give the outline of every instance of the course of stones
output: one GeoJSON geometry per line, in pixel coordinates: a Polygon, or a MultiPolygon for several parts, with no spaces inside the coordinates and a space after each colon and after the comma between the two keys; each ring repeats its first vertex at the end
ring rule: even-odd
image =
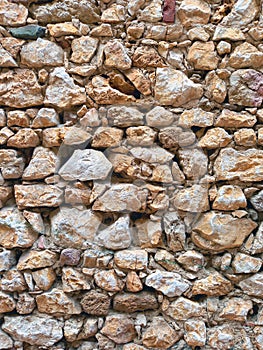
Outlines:
{"type": "Polygon", "coordinates": [[[263,274],[262,265],[263,243],[263,43],[263,3],[259,0],[175,0],[78,0],[0,0],[0,349],[21,350],[49,349],[56,350],[141,350],[145,349],[200,350],[263,350],[263,274]]]}

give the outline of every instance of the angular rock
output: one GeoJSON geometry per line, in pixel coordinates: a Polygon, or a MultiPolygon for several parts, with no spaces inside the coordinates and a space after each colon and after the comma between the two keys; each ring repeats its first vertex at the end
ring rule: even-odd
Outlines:
{"type": "Polygon", "coordinates": [[[21,155],[18,151],[10,149],[1,149],[0,152],[0,168],[2,175],[4,179],[16,179],[21,177],[24,169],[25,163],[25,162],[21,155]]]}
{"type": "Polygon", "coordinates": [[[250,198],[250,201],[252,205],[257,211],[262,212],[263,212],[263,190],[262,190],[255,195],[250,198]]]}
{"type": "Polygon", "coordinates": [[[5,293],[1,292],[0,293],[0,312],[1,314],[13,311],[15,308],[16,304],[14,299],[9,295],[5,293]]]}
{"type": "Polygon", "coordinates": [[[34,40],[38,38],[44,37],[45,35],[46,28],[38,25],[30,24],[32,25],[28,25],[21,27],[15,28],[11,28],[10,31],[13,37],[28,40],[34,40]]]}
{"type": "Polygon", "coordinates": [[[262,265],[262,262],[260,258],[253,257],[242,253],[237,253],[234,258],[232,262],[232,265],[234,273],[255,273],[259,271],[262,265]]]}
{"type": "Polygon", "coordinates": [[[53,24],[49,24],[48,23],[47,28],[51,36],[55,37],[59,37],[69,35],[76,36],[81,34],[78,28],[71,22],[64,22],[62,23],[53,24]]]}
{"type": "Polygon", "coordinates": [[[210,212],[203,214],[195,224],[193,227],[192,235],[192,239],[195,244],[199,247],[207,250],[219,252],[228,249],[235,248],[241,246],[246,237],[257,227],[257,224],[250,219],[244,218],[236,218],[229,214],[219,213],[211,211],[210,212]]]}
{"type": "Polygon", "coordinates": [[[195,141],[196,140],[195,135],[191,130],[187,131],[177,126],[173,126],[175,127],[171,127],[163,128],[159,133],[159,139],[162,144],[164,148],[172,148],[174,149],[180,147],[186,147],[192,145],[195,141]]]}
{"type": "Polygon", "coordinates": [[[198,320],[187,320],[184,324],[185,333],[184,338],[187,344],[193,347],[200,346],[204,346],[206,342],[206,326],[204,321],[198,320]]]}
{"type": "Polygon", "coordinates": [[[117,128],[107,127],[99,127],[94,134],[93,139],[91,145],[96,148],[101,148],[116,147],[120,145],[123,137],[123,131],[117,128]]]}
{"type": "Polygon", "coordinates": [[[245,27],[255,18],[258,13],[259,9],[258,4],[255,0],[239,0],[235,2],[231,12],[225,17],[221,23],[226,26],[231,27],[236,27],[241,28],[245,27]]]}
{"type": "MultiPolygon", "coordinates": [[[[205,96],[206,96],[210,99],[214,100],[215,102],[220,103],[224,102],[225,99],[227,94],[227,87],[226,82],[222,79],[213,71],[207,74],[205,79],[206,87],[205,96]]],[[[219,49],[219,45],[217,45],[217,50],[220,55],[219,49]]]]}
{"type": "Polygon", "coordinates": [[[128,292],[133,292],[135,293],[140,291],[143,289],[143,285],[141,280],[138,275],[135,271],[129,271],[126,278],[126,288],[128,292]]]}
{"type": "Polygon", "coordinates": [[[187,58],[189,62],[193,64],[195,69],[206,70],[211,70],[216,69],[219,61],[219,59],[215,51],[215,46],[213,42],[211,41],[205,43],[200,41],[195,41],[191,47],[190,47],[187,58]]]}
{"type": "Polygon", "coordinates": [[[176,332],[162,317],[154,317],[151,324],[145,331],[143,334],[142,338],[143,346],[144,344],[147,348],[162,349],[167,349],[169,348],[181,338],[181,334],[180,332],[176,332]]]}
{"type": "Polygon", "coordinates": [[[115,184],[110,187],[102,196],[97,199],[93,205],[93,210],[98,211],[96,210],[107,212],[140,212],[144,211],[146,207],[146,203],[148,192],[146,189],[140,188],[134,185],[130,184],[115,184]]]}
{"type": "Polygon", "coordinates": [[[201,305],[197,302],[188,299],[183,297],[180,297],[173,301],[169,304],[169,306],[165,311],[166,314],[176,320],[176,321],[185,320],[195,317],[201,317],[205,315],[206,309],[201,305]]]}
{"type": "Polygon", "coordinates": [[[163,11],[163,21],[166,23],[174,23],[175,17],[175,1],[173,0],[166,0],[164,4],[163,11]]]}
{"type": "Polygon", "coordinates": [[[88,290],[92,288],[91,287],[89,281],[87,280],[87,276],[83,273],[71,267],[63,267],[62,271],[62,275],[63,291],[67,293],[84,290],[88,290]]]}
{"type": "Polygon", "coordinates": [[[201,185],[193,185],[193,186],[183,189],[179,191],[175,194],[174,201],[174,207],[178,210],[180,210],[190,212],[203,212],[209,210],[210,206],[209,207],[208,194],[208,189],[205,187],[201,185]]]}
{"type": "Polygon", "coordinates": [[[17,126],[26,128],[30,126],[30,120],[27,114],[23,111],[18,110],[16,111],[9,111],[7,114],[7,126],[11,127],[12,126],[17,126]]]}
{"type": "Polygon", "coordinates": [[[98,43],[98,39],[92,38],[88,36],[83,36],[74,40],[73,39],[71,49],[72,47],[72,54],[70,59],[72,62],[79,63],[87,63],[91,60],[97,49],[98,43]]]}
{"type": "Polygon", "coordinates": [[[8,292],[22,292],[27,289],[27,285],[22,273],[16,270],[9,270],[11,271],[7,271],[3,276],[0,283],[1,287],[1,290],[8,292]]]}
{"type": "Polygon", "coordinates": [[[110,7],[103,11],[102,15],[101,16],[101,21],[103,22],[115,24],[125,21],[125,10],[124,6],[116,4],[112,4],[110,7]]]}
{"type": "Polygon", "coordinates": [[[167,243],[170,249],[174,252],[184,250],[185,240],[186,236],[186,232],[185,225],[176,211],[172,211],[174,212],[169,212],[165,214],[163,219],[164,229],[166,235],[167,243]]]}
{"type": "Polygon", "coordinates": [[[131,149],[130,152],[132,155],[134,157],[148,163],[154,163],[163,164],[168,162],[172,160],[174,156],[173,154],[165,150],[161,147],[157,146],[154,146],[150,148],[142,147],[136,147],[131,149]]]}
{"type": "Polygon", "coordinates": [[[136,294],[128,293],[118,294],[114,296],[113,303],[113,309],[118,310],[116,311],[131,313],[138,311],[143,311],[147,310],[156,309],[158,308],[158,303],[156,298],[154,294],[147,292],[141,292],[136,294]]]}
{"type": "Polygon", "coordinates": [[[137,249],[135,250],[130,250],[126,249],[128,250],[123,250],[115,253],[114,257],[114,261],[117,266],[122,269],[137,270],[145,270],[147,267],[148,259],[148,255],[146,251],[137,249]]]}
{"type": "Polygon", "coordinates": [[[17,208],[13,207],[7,207],[0,210],[0,243],[4,248],[11,249],[16,247],[23,248],[31,247],[36,240],[39,235],[29,226],[27,222],[24,218],[22,214],[17,208]]]}
{"type": "Polygon", "coordinates": [[[29,315],[31,316],[15,316],[6,316],[4,319],[4,323],[2,329],[16,339],[22,342],[25,342],[32,345],[41,346],[52,346],[60,340],[63,336],[62,325],[63,327],[63,322],[53,318],[47,317],[45,314],[44,317],[29,315]]]}
{"type": "Polygon", "coordinates": [[[43,147],[38,147],[34,149],[33,155],[30,162],[28,166],[25,170],[23,174],[23,179],[26,180],[35,180],[42,179],[50,175],[55,173],[56,167],[57,158],[53,151],[43,147]]]}
{"type": "Polygon", "coordinates": [[[230,27],[226,27],[221,25],[217,25],[214,34],[213,39],[214,41],[225,40],[238,41],[242,40],[246,40],[246,38],[243,32],[238,28],[230,27]]]}
{"type": "Polygon", "coordinates": [[[56,279],[56,274],[52,268],[46,268],[42,269],[35,271],[32,272],[32,276],[37,287],[41,290],[46,291],[50,289],[56,279]]]}
{"type": "Polygon", "coordinates": [[[40,141],[38,136],[36,132],[35,133],[32,129],[26,128],[22,129],[19,129],[17,133],[10,137],[7,142],[7,146],[11,147],[20,148],[26,148],[35,147],[39,145],[40,141]]]}
{"type": "Polygon", "coordinates": [[[0,3],[0,15],[1,13],[0,25],[7,26],[17,26],[25,24],[28,16],[28,11],[26,7],[24,5],[20,4],[13,3],[7,0],[1,0],[0,3]]]}
{"type": "Polygon", "coordinates": [[[125,48],[119,41],[115,40],[107,42],[107,43],[104,48],[105,59],[104,63],[106,67],[119,69],[121,70],[125,70],[131,68],[132,62],[125,48]]]}
{"type": "Polygon", "coordinates": [[[99,232],[96,236],[94,242],[99,245],[111,250],[118,250],[125,249],[129,247],[131,243],[131,233],[129,227],[129,223],[130,221],[128,216],[124,217],[121,217],[111,225],[108,227],[100,231],[99,232]]]}
{"type": "Polygon", "coordinates": [[[128,143],[134,146],[152,146],[156,138],[157,133],[154,130],[147,126],[141,126],[137,127],[131,127],[126,130],[126,134],[127,140],[128,143]]]}
{"type": "Polygon", "coordinates": [[[23,213],[23,215],[25,218],[35,231],[41,234],[44,234],[45,232],[45,228],[42,216],[41,217],[41,213],[32,212],[30,211],[24,210],[23,213]]]}
{"type": "Polygon", "coordinates": [[[0,271],[1,273],[8,270],[14,265],[16,264],[16,260],[15,251],[11,250],[7,250],[3,248],[1,248],[0,253],[0,271]]]}
{"type": "Polygon", "coordinates": [[[217,195],[213,203],[213,209],[222,210],[235,210],[241,208],[245,208],[247,205],[246,197],[240,187],[236,186],[229,185],[225,185],[221,187],[220,187],[217,193],[217,195]]]}
{"type": "Polygon", "coordinates": [[[154,23],[160,21],[162,18],[162,1],[160,0],[154,0],[141,11],[140,12],[139,16],[138,16],[140,21],[144,21],[154,23]]]}
{"type": "Polygon", "coordinates": [[[76,314],[80,314],[82,310],[80,304],[76,300],[71,297],[67,296],[62,290],[55,288],[40,295],[36,296],[36,301],[39,312],[43,313],[52,314],[65,314],[69,315],[76,314]]]}
{"type": "Polygon", "coordinates": [[[78,264],[80,260],[80,254],[81,254],[79,250],[72,248],[66,248],[61,251],[60,258],[60,263],[62,266],[65,265],[74,266],[78,265],[78,264]]]}
{"type": "Polygon", "coordinates": [[[126,127],[143,125],[144,124],[143,117],[143,113],[141,113],[138,109],[129,107],[121,106],[119,106],[109,107],[107,116],[109,121],[110,125],[118,127],[126,127]]]}
{"type": "Polygon", "coordinates": [[[155,49],[151,47],[144,46],[142,47],[138,47],[135,51],[133,57],[132,56],[133,65],[140,68],[153,67],[162,67],[164,66],[163,61],[161,57],[155,49]]]}
{"type": "Polygon", "coordinates": [[[190,286],[190,283],[186,280],[183,279],[180,274],[171,272],[161,271],[157,270],[157,271],[147,276],[145,283],[146,285],[155,289],[160,292],[169,297],[173,297],[182,295],[190,286]]]}
{"type": "Polygon", "coordinates": [[[1,330],[0,331],[0,345],[1,343],[0,348],[1,350],[4,349],[11,349],[13,346],[13,339],[6,334],[6,333],[1,330]]]}
{"type": "Polygon", "coordinates": [[[80,87],[74,83],[74,81],[69,75],[66,71],[64,67],[56,67],[50,75],[49,80],[49,84],[47,88],[44,103],[48,105],[54,106],[60,108],[69,108],[69,107],[82,104],[86,102],[86,98],[85,89],[80,87]]]}
{"type": "Polygon", "coordinates": [[[38,251],[30,250],[21,255],[18,262],[17,267],[18,270],[24,270],[37,269],[51,266],[55,264],[57,260],[57,255],[56,253],[49,250],[44,250],[38,251]]]}
{"type": "Polygon", "coordinates": [[[209,5],[205,1],[199,0],[184,0],[181,4],[178,10],[178,16],[183,25],[187,27],[191,26],[195,24],[204,24],[208,23],[211,14],[211,10],[209,5]]]}
{"type": "Polygon", "coordinates": [[[240,288],[241,288],[243,292],[249,295],[261,298],[263,297],[262,282],[263,284],[263,273],[261,272],[259,273],[257,273],[248,278],[243,280],[238,284],[240,288]]]}
{"type": "Polygon", "coordinates": [[[237,151],[231,148],[221,150],[219,155],[216,159],[214,165],[214,171],[217,181],[224,180],[233,180],[237,179],[240,181],[248,182],[253,181],[263,181],[263,167],[262,163],[263,155],[263,150],[251,149],[243,151],[237,151]]]}
{"type": "Polygon", "coordinates": [[[216,127],[215,128],[209,129],[206,133],[201,139],[198,143],[199,147],[210,149],[222,148],[227,146],[231,141],[232,139],[232,135],[228,134],[229,133],[222,128],[216,127]]]}
{"type": "Polygon", "coordinates": [[[215,122],[215,126],[226,128],[235,128],[248,127],[253,127],[257,121],[257,120],[256,116],[252,115],[245,111],[237,112],[232,111],[227,109],[223,109],[222,113],[218,116],[215,122]]]}
{"type": "Polygon", "coordinates": [[[32,208],[37,207],[56,207],[63,203],[63,191],[56,186],[52,185],[40,184],[34,185],[16,185],[14,186],[16,202],[19,208],[23,208],[30,207],[32,208]]]}
{"type": "Polygon", "coordinates": [[[80,302],[82,307],[85,312],[92,315],[101,316],[107,315],[109,311],[111,298],[109,298],[107,294],[104,294],[95,290],[92,290],[84,295],[80,302]]]}
{"type": "Polygon", "coordinates": [[[10,53],[6,50],[0,45],[0,67],[6,68],[10,67],[9,68],[17,67],[18,66],[16,62],[10,53]]]}
{"type": "Polygon", "coordinates": [[[193,126],[204,127],[212,126],[214,121],[214,114],[210,112],[205,111],[200,108],[192,108],[194,109],[186,110],[180,115],[178,124],[183,127],[185,128],[189,128],[193,126]]]}
{"type": "Polygon", "coordinates": [[[203,94],[203,90],[201,85],[193,83],[183,72],[170,68],[157,68],[156,73],[155,96],[158,102],[164,105],[174,105],[172,106],[177,107],[191,103],[195,103],[200,99],[203,94]]]}
{"type": "Polygon", "coordinates": [[[231,349],[231,347],[235,346],[236,342],[235,337],[234,330],[227,325],[221,325],[223,326],[218,326],[208,329],[207,334],[207,342],[208,346],[212,349],[231,349]]]}
{"type": "Polygon", "coordinates": [[[192,288],[191,292],[193,295],[204,294],[210,296],[219,296],[228,294],[233,288],[233,287],[230,281],[223,277],[222,275],[215,271],[209,274],[208,277],[195,281],[192,288]]]}
{"type": "Polygon", "coordinates": [[[180,255],[177,259],[177,260],[184,268],[185,269],[189,271],[196,272],[203,268],[203,267],[205,264],[205,260],[204,256],[200,253],[196,251],[192,250],[187,250],[186,252],[180,255]]]}
{"type": "Polygon", "coordinates": [[[254,130],[252,129],[244,129],[246,128],[238,130],[234,134],[234,140],[236,145],[247,147],[251,147],[256,146],[256,134],[254,130]]]}
{"type": "Polygon", "coordinates": [[[124,72],[125,76],[129,79],[138,91],[147,96],[151,94],[151,83],[150,81],[144,74],[141,69],[136,68],[132,68],[128,70],[125,70],[124,72]]]}
{"type": "Polygon", "coordinates": [[[83,181],[98,180],[98,179],[102,180],[106,179],[112,169],[112,165],[107,159],[102,152],[94,150],[87,149],[85,150],[76,150],[68,161],[61,167],[59,171],[59,175],[64,179],[68,181],[77,180],[83,181]]]}
{"type": "Polygon", "coordinates": [[[0,74],[0,89],[1,93],[0,98],[0,104],[6,106],[18,108],[22,108],[35,106],[43,104],[43,97],[41,91],[41,86],[38,84],[36,76],[33,70],[27,69],[21,69],[17,68],[0,74]]]}
{"type": "Polygon", "coordinates": [[[28,294],[24,292],[24,293],[19,294],[19,297],[16,305],[16,309],[19,314],[24,314],[22,315],[29,314],[34,310],[34,309],[36,305],[35,300],[33,297],[28,294]]]}
{"type": "Polygon", "coordinates": [[[117,315],[108,316],[107,315],[106,320],[102,329],[101,332],[116,343],[117,344],[122,344],[127,343],[133,340],[136,336],[136,334],[133,320],[127,316],[123,315],[119,314],[121,315],[115,314],[117,315]]]}
{"type": "Polygon", "coordinates": [[[252,69],[240,69],[235,71],[231,74],[230,81],[230,87],[228,92],[229,98],[229,102],[232,104],[236,104],[241,106],[252,107],[257,107],[261,106],[263,99],[263,75],[262,73],[252,69]]]}
{"type": "Polygon", "coordinates": [[[102,270],[95,273],[94,278],[95,281],[98,286],[102,289],[111,292],[118,292],[122,290],[124,286],[124,284],[122,280],[118,278],[116,274],[113,269],[111,270],[105,270],[107,271],[102,270]]]}
{"type": "Polygon", "coordinates": [[[249,43],[245,42],[235,48],[229,59],[229,65],[234,68],[238,69],[243,68],[254,68],[256,69],[262,67],[263,63],[263,53],[256,48],[256,47],[249,43]]]}
{"type": "Polygon", "coordinates": [[[147,125],[152,126],[150,127],[160,128],[171,125],[173,123],[174,119],[174,114],[163,107],[159,106],[157,106],[152,109],[146,114],[146,119],[147,125]]]}
{"type": "Polygon", "coordinates": [[[184,148],[186,149],[179,149],[178,153],[179,155],[180,164],[184,173],[189,180],[198,179],[202,177],[207,174],[207,172],[208,160],[206,155],[202,150],[197,148],[195,149],[188,148],[190,149],[184,148]]]}
{"type": "Polygon", "coordinates": [[[234,321],[246,322],[248,312],[253,308],[253,304],[251,300],[245,300],[242,298],[231,298],[224,303],[224,306],[222,310],[219,315],[219,317],[227,320],[234,321]]]}
{"type": "Polygon", "coordinates": [[[95,214],[89,209],[81,210],[77,208],[61,207],[59,211],[56,211],[51,214],[51,236],[57,245],[66,248],[82,248],[86,244],[92,243],[95,235],[101,222],[101,220],[99,216],[95,214]]]}
{"type": "Polygon", "coordinates": [[[144,218],[136,220],[135,225],[136,225],[137,233],[134,240],[136,245],[138,245],[142,248],[148,248],[162,246],[162,231],[161,222],[162,221],[158,220],[153,221],[147,218],[144,218]]]}

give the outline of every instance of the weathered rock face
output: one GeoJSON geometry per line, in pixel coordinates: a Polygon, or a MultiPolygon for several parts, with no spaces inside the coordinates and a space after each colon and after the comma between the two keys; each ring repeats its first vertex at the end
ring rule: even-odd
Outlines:
{"type": "Polygon", "coordinates": [[[101,331],[101,332],[116,343],[119,344],[127,343],[133,340],[136,336],[134,324],[132,320],[128,317],[124,315],[116,315],[114,316],[107,316],[106,319],[104,326],[101,331]]]}

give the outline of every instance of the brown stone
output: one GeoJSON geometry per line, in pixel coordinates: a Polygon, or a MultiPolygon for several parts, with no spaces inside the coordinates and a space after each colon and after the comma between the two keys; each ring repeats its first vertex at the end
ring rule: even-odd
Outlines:
{"type": "Polygon", "coordinates": [[[84,311],[89,314],[99,316],[103,316],[108,314],[110,306],[110,299],[107,295],[100,292],[95,291],[97,290],[92,290],[84,295],[84,296],[81,300],[81,305],[84,311]]]}
{"type": "Polygon", "coordinates": [[[192,295],[204,294],[210,296],[219,296],[228,294],[233,288],[232,283],[222,276],[222,275],[215,271],[209,274],[208,277],[195,281],[194,283],[191,291],[192,295]]]}
{"type": "Polygon", "coordinates": [[[98,39],[92,38],[88,36],[83,36],[74,40],[73,39],[71,49],[72,47],[72,54],[70,59],[72,62],[79,63],[86,63],[90,62],[90,61],[94,55],[97,49],[98,43],[98,39]]]}
{"type": "Polygon", "coordinates": [[[240,187],[236,186],[229,185],[225,185],[225,186],[220,187],[217,193],[217,195],[213,203],[213,209],[222,210],[235,210],[240,208],[244,208],[247,206],[247,202],[244,194],[240,187]]]}
{"type": "Polygon", "coordinates": [[[136,334],[133,320],[127,316],[123,315],[119,314],[121,315],[115,314],[117,315],[108,316],[107,315],[106,320],[102,329],[101,332],[116,343],[118,344],[122,344],[127,343],[133,340],[136,336],[136,334]]]}
{"type": "Polygon", "coordinates": [[[104,271],[103,270],[96,272],[94,276],[94,279],[97,285],[104,290],[111,292],[118,292],[122,290],[124,286],[124,284],[122,280],[118,278],[118,277],[114,271],[115,270],[108,270],[104,271]]]}
{"type": "Polygon", "coordinates": [[[235,128],[249,127],[253,127],[256,122],[257,122],[257,118],[253,115],[252,115],[245,111],[237,112],[226,109],[223,109],[222,113],[218,116],[215,122],[215,126],[220,127],[227,128],[225,129],[231,128],[235,128]]]}
{"type": "Polygon", "coordinates": [[[216,54],[215,50],[215,46],[213,42],[211,41],[205,43],[203,42],[197,41],[190,47],[187,58],[189,62],[193,64],[195,69],[206,70],[211,70],[216,69],[219,61],[219,59],[216,54]]]}
{"type": "Polygon", "coordinates": [[[243,298],[239,298],[235,297],[225,301],[223,308],[219,315],[219,317],[224,319],[226,320],[235,321],[246,322],[248,313],[252,308],[253,304],[251,300],[244,300],[243,298]]]}
{"type": "Polygon", "coordinates": [[[107,127],[101,127],[96,130],[96,131],[93,137],[92,144],[91,142],[92,147],[99,148],[101,148],[116,147],[120,145],[123,135],[123,131],[117,128],[107,127]]]}
{"type": "Polygon", "coordinates": [[[15,134],[8,139],[7,144],[8,147],[23,148],[35,147],[39,145],[40,141],[38,136],[36,132],[35,133],[32,129],[26,128],[22,129],[21,129],[15,134]]]}
{"type": "Polygon", "coordinates": [[[142,292],[134,294],[130,293],[118,294],[114,297],[113,302],[113,309],[123,312],[132,313],[138,311],[143,311],[153,309],[157,309],[158,307],[158,303],[154,294],[147,292],[142,292]]]}
{"type": "Polygon", "coordinates": [[[127,78],[128,78],[139,92],[147,96],[151,94],[151,83],[150,81],[143,73],[139,68],[132,68],[128,70],[125,70],[124,73],[127,78]]]}
{"type": "Polygon", "coordinates": [[[126,278],[126,287],[127,291],[136,293],[137,292],[141,291],[143,289],[143,285],[141,280],[135,271],[129,271],[126,278]]]}
{"type": "Polygon", "coordinates": [[[204,321],[200,320],[187,320],[184,324],[185,333],[184,338],[187,344],[193,347],[200,346],[204,346],[206,342],[206,326],[204,321]]]}
{"type": "Polygon", "coordinates": [[[19,294],[19,297],[16,305],[16,309],[18,313],[23,315],[28,314],[30,314],[34,309],[36,305],[35,300],[34,298],[27,293],[24,292],[24,293],[19,294]]]}
{"type": "Polygon", "coordinates": [[[186,211],[191,212],[203,212],[209,210],[208,193],[208,192],[207,188],[201,185],[193,185],[193,186],[183,189],[175,193],[174,202],[174,207],[178,210],[186,211]]]}
{"type": "Polygon", "coordinates": [[[56,275],[55,271],[51,268],[47,267],[49,268],[46,268],[35,271],[32,272],[32,275],[37,287],[41,290],[46,291],[50,289],[56,279],[56,275]]]}
{"type": "Polygon", "coordinates": [[[49,250],[45,250],[39,251],[30,250],[21,255],[17,265],[18,270],[22,270],[33,269],[42,268],[46,267],[51,266],[57,261],[57,255],[56,253],[49,250]]]}
{"type": "Polygon", "coordinates": [[[210,149],[222,148],[227,146],[231,141],[232,139],[232,135],[228,134],[229,133],[222,128],[216,127],[217,128],[208,129],[206,133],[201,139],[198,144],[200,147],[210,149]]]}

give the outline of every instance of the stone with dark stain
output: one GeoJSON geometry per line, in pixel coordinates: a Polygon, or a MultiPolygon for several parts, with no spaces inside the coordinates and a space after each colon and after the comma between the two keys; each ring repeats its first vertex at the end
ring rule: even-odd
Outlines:
{"type": "Polygon", "coordinates": [[[32,40],[36,39],[40,37],[44,37],[45,35],[46,28],[41,26],[35,25],[28,25],[26,26],[15,28],[10,29],[10,33],[11,33],[13,37],[23,39],[32,40]]]}
{"type": "Polygon", "coordinates": [[[167,23],[174,23],[175,19],[175,0],[166,0],[164,1],[163,14],[163,21],[167,23]]]}

